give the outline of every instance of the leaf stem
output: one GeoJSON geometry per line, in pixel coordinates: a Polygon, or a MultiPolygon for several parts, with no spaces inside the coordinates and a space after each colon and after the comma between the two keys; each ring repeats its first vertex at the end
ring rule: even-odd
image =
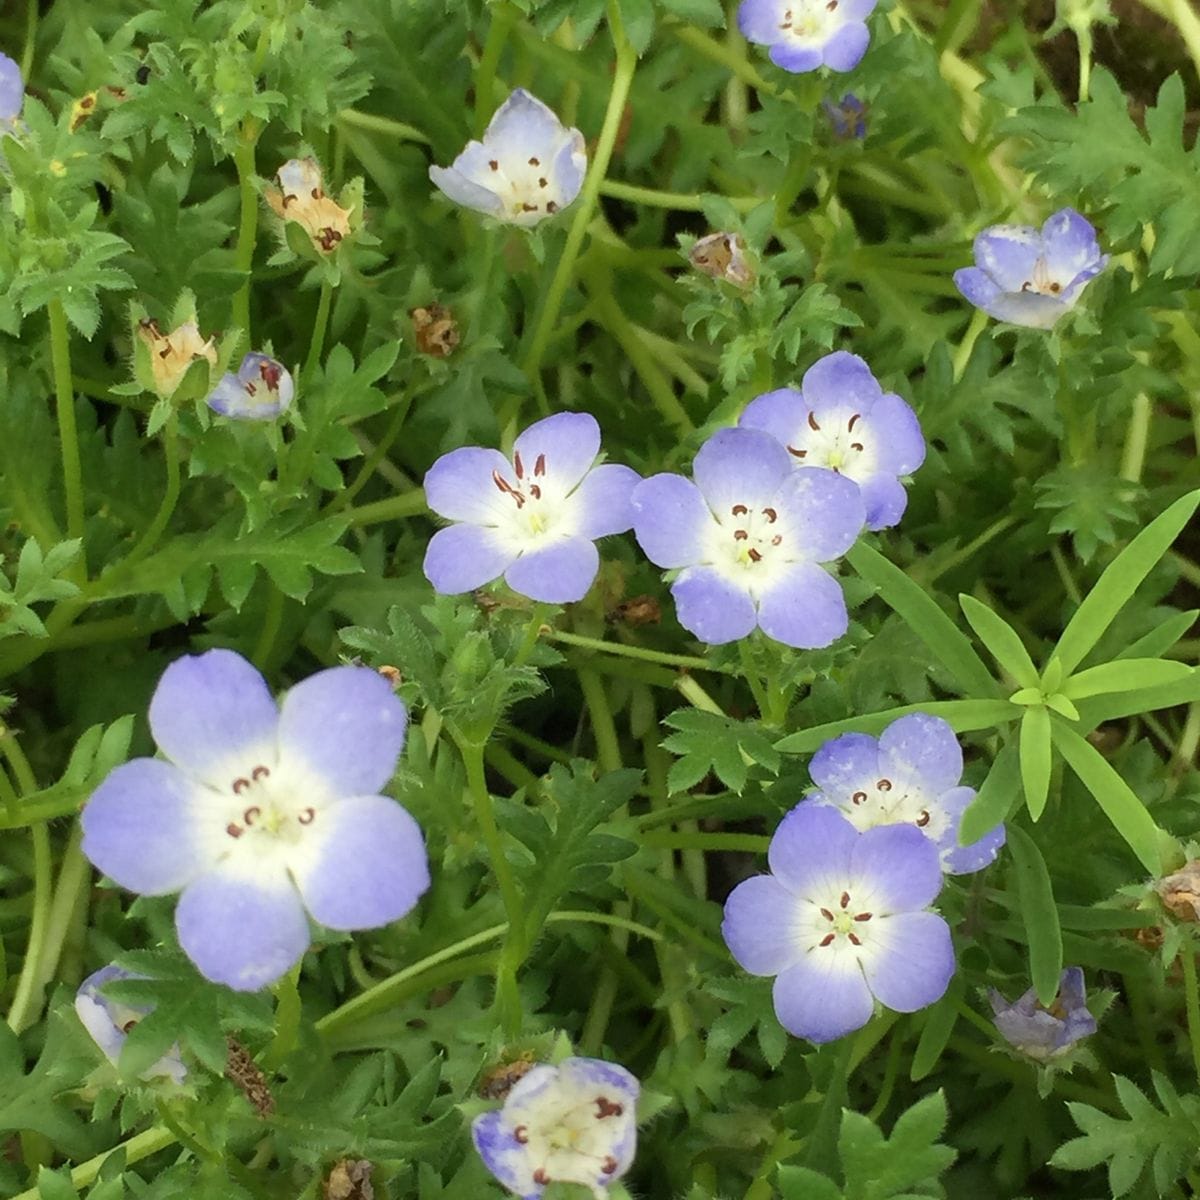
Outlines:
{"type": "Polygon", "coordinates": [[[596,745],[598,764],[604,772],[619,770],[622,765],[620,745],[611,710],[601,677],[593,669],[581,668],[577,673],[596,745]]]}
{"type": "Polygon", "coordinates": [[[127,567],[141,561],[155,546],[168,524],[177,504],[180,493],[181,483],[177,420],[173,412],[163,428],[163,446],[167,477],[163,498],[153,520],[128,555],[121,561],[127,567]]]}
{"type": "Polygon", "coordinates": [[[981,309],[976,307],[961,341],[955,352],[953,363],[953,376],[955,383],[960,380],[970,360],[976,341],[988,323],[988,314],[981,309]]]}
{"type": "MultiPolygon", "coordinates": [[[[164,1125],[156,1125],[134,1136],[119,1146],[102,1152],[71,1170],[70,1183],[76,1191],[94,1182],[107,1160],[115,1153],[123,1152],[125,1165],[129,1166],[177,1142],[176,1134],[164,1125]]],[[[12,1200],[38,1200],[44,1193],[36,1186],[18,1194],[12,1200]]]]}
{"type": "Polygon", "coordinates": [[[733,673],[730,669],[712,664],[708,660],[694,656],[680,655],[657,651],[639,646],[609,641],[552,629],[542,635],[546,640],[584,649],[660,664],[684,670],[702,670],[728,674],[733,673]]]}
{"type": "Polygon", "coordinates": [[[335,285],[327,278],[322,281],[317,311],[315,317],[307,356],[301,372],[301,384],[308,383],[319,365],[323,349],[335,285]]]}
{"type": "Polygon", "coordinates": [[[235,270],[244,278],[233,298],[231,319],[234,326],[243,330],[252,348],[250,308],[251,273],[256,244],[259,210],[259,199],[255,181],[256,168],[255,154],[258,137],[257,123],[251,119],[242,127],[234,154],[234,159],[239,181],[240,209],[239,227],[235,258],[235,270]]]}
{"type": "Polygon", "coordinates": [[[402,140],[416,142],[422,144],[430,144],[430,138],[415,127],[389,118],[349,108],[339,111],[336,120],[341,124],[366,131],[379,133],[402,140]]]}
{"type": "MultiPolygon", "coordinates": [[[[56,296],[48,304],[51,355],[56,401],[56,414],[59,427],[67,522],[67,538],[82,538],[84,533],[84,512],[82,472],[74,405],[74,393],[71,370],[70,337],[66,314],[61,302],[56,296]]],[[[87,577],[86,556],[84,552],[71,572],[79,583],[87,577]]]]}
{"type": "Polygon", "coordinates": [[[345,514],[352,525],[362,526],[405,517],[416,516],[426,511],[426,504],[423,490],[415,487],[413,490],[369,504],[345,510],[345,514]]]}

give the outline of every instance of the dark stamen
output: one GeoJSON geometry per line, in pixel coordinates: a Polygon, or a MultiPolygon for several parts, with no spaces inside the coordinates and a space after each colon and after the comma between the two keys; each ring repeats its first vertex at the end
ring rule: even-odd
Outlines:
{"type": "Polygon", "coordinates": [[[546,209],[548,213],[553,214],[558,211],[559,205],[554,201],[549,201],[546,205],[546,209]]]}
{"type": "Polygon", "coordinates": [[[529,486],[529,490],[530,496],[534,499],[540,499],[542,494],[540,486],[535,484],[529,486]]]}
{"type": "Polygon", "coordinates": [[[857,922],[864,922],[871,919],[873,915],[871,912],[866,912],[855,915],[853,919],[857,922]]]}
{"type": "Polygon", "coordinates": [[[252,826],[256,818],[261,815],[261,808],[257,806],[251,806],[244,811],[243,816],[243,820],[246,826],[252,826]]]}
{"type": "Polygon", "coordinates": [[[297,819],[301,825],[308,825],[312,823],[315,818],[315,810],[311,807],[307,807],[298,814],[297,819]]]}
{"type": "Polygon", "coordinates": [[[544,1186],[550,1182],[549,1176],[544,1168],[538,1167],[533,1173],[532,1178],[535,1183],[544,1186]]]}
{"type": "Polygon", "coordinates": [[[545,454],[539,454],[535,460],[534,473],[534,477],[540,477],[544,475],[546,471],[546,459],[545,454]]]}
{"type": "Polygon", "coordinates": [[[852,931],[847,935],[851,943],[856,946],[861,946],[862,944],[861,939],[852,931]]]}
{"type": "Polygon", "coordinates": [[[814,414],[810,411],[807,418],[809,427],[814,431],[819,431],[820,427],[815,418],[814,414]]]}
{"type": "Polygon", "coordinates": [[[597,1108],[597,1119],[604,1119],[610,1116],[619,1116],[623,1115],[623,1106],[618,1103],[613,1103],[603,1096],[598,1096],[595,1101],[597,1108]]]}
{"type": "Polygon", "coordinates": [[[767,519],[769,523],[775,523],[777,519],[777,512],[774,508],[767,507],[762,510],[763,514],[767,519]]]}
{"type": "Polygon", "coordinates": [[[251,779],[256,782],[270,775],[270,770],[266,766],[260,765],[252,769],[251,779]]]}
{"type": "Polygon", "coordinates": [[[826,908],[821,908],[819,911],[826,919],[831,921],[834,919],[834,915],[832,911],[826,908]]]}
{"type": "Polygon", "coordinates": [[[761,553],[757,550],[751,547],[747,552],[749,559],[756,563],[761,561],[762,557],[761,553]]]}
{"type": "Polygon", "coordinates": [[[922,828],[929,824],[931,817],[929,813],[923,810],[919,815],[915,823],[920,828],[922,828]]]}
{"type": "Polygon", "coordinates": [[[523,464],[521,458],[520,453],[516,452],[513,459],[514,463],[515,474],[519,480],[523,478],[524,472],[523,464]]]}
{"type": "Polygon", "coordinates": [[[856,451],[862,452],[864,448],[863,444],[855,442],[851,444],[850,448],[856,451]]]}
{"type": "Polygon", "coordinates": [[[548,185],[548,180],[542,176],[538,181],[540,188],[546,188],[548,185]]]}
{"type": "Polygon", "coordinates": [[[747,514],[749,510],[745,504],[736,504],[731,510],[731,514],[736,517],[747,514]]]}
{"type": "Polygon", "coordinates": [[[847,432],[852,432],[855,424],[859,421],[861,414],[855,412],[849,420],[847,427],[847,432]]]}
{"type": "Polygon", "coordinates": [[[242,827],[231,821],[226,827],[226,831],[227,835],[235,839],[240,837],[244,831],[242,827]]]}
{"type": "Polygon", "coordinates": [[[523,211],[528,212],[537,212],[539,206],[535,204],[523,203],[522,206],[523,211]]]}
{"type": "Polygon", "coordinates": [[[240,777],[233,781],[232,790],[235,795],[240,795],[243,791],[251,786],[250,780],[240,777]]]}
{"type": "Polygon", "coordinates": [[[783,539],[781,535],[775,535],[771,540],[770,544],[773,546],[777,546],[781,544],[783,539]]]}
{"type": "Polygon", "coordinates": [[[877,781],[876,785],[877,789],[884,792],[889,792],[893,786],[892,780],[884,778],[877,781]]]}
{"type": "Polygon", "coordinates": [[[527,1127],[523,1125],[519,1125],[514,1128],[513,1135],[515,1140],[520,1144],[526,1144],[528,1141],[528,1132],[527,1127]]]}
{"type": "Polygon", "coordinates": [[[843,892],[840,897],[840,901],[839,902],[842,909],[846,909],[850,902],[850,896],[848,892],[843,892]]]}
{"type": "Polygon", "coordinates": [[[832,932],[826,935],[818,944],[822,947],[827,947],[835,940],[836,934],[832,932]]]}
{"type": "Polygon", "coordinates": [[[488,165],[492,171],[497,171],[499,168],[499,164],[497,160],[490,160],[488,165]]]}
{"type": "Polygon", "coordinates": [[[535,167],[540,166],[540,160],[536,157],[532,157],[528,160],[528,164],[535,167]]]}
{"type": "Polygon", "coordinates": [[[747,530],[743,529],[735,530],[734,539],[737,541],[747,540],[748,536],[747,530]]]}
{"type": "Polygon", "coordinates": [[[514,488],[499,474],[498,470],[494,470],[492,474],[493,481],[500,491],[511,496],[517,504],[519,510],[525,502],[525,496],[518,490],[514,488]]]}
{"type": "Polygon", "coordinates": [[[807,449],[797,449],[791,446],[787,446],[789,453],[798,458],[805,458],[807,455],[807,449]]]}
{"type": "Polygon", "coordinates": [[[855,805],[859,805],[863,803],[867,800],[867,793],[863,791],[857,791],[852,794],[852,803],[855,805]]]}
{"type": "Polygon", "coordinates": [[[607,1175],[611,1175],[615,1173],[619,1164],[615,1157],[607,1156],[603,1161],[601,1167],[602,1174],[607,1175]]]}

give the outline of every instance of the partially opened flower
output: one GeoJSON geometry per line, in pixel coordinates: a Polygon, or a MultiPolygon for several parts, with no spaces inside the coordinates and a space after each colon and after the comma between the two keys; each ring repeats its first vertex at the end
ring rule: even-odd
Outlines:
{"type": "Polygon", "coordinates": [[[518,226],[533,226],[569,205],[580,192],[587,166],[583,136],[578,129],[564,127],[549,107],[523,89],[516,89],[496,112],[480,141],[470,141],[449,168],[430,166],[430,180],[452,201],[518,226]]]}
{"type": "Polygon", "coordinates": [[[869,32],[865,20],[875,8],[876,0],[742,0],[738,10],[738,28],[749,41],[770,47],[769,57],[778,66],[795,73],[811,71],[823,65],[838,71],[850,71],[862,60],[869,42],[869,32]]]}
{"type": "Polygon", "coordinates": [[[976,237],[974,247],[976,266],[955,271],[954,282],[966,299],[991,316],[1016,325],[1047,330],[1074,307],[1087,283],[1104,269],[1109,258],[1100,251],[1094,227],[1074,209],[1064,208],[1047,219],[1040,231],[1030,226],[1000,225],[987,228],[976,237]]]}
{"type": "Polygon", "coordinates": [[[1029,989],[1016,1002],[1009,1003],[996,989],[990,989],[989,996],[996,1026],[1006,1041],[1020,1053],[1043,1064],[1064,1057],[1079,1040],[1095,1032],[1098,1024],[1087,1007],[1083,972],[1079,967],[1069,967],[1062,972],[1058,994],[1049,1007],[1041,1005],[1033,988],[1029,989]]]}
{"type": "Polygon", "coordinates": [[[828,99],[822,100],[822,108],[828,119],[835,137],[845,141],[865,139],[867,131],[867,105],[852,93],[847,93],[837,102],[828,99]]]}
{"type": "Polygon", "coordinates": [[[847,631],[848,617],[841,586],[822,566],[846,553],[864,526],[864,508],[858,486],[845,477],[824,469],[793,471],[789,452],[772,435],[750,428],[718,430],[701,448],[695,458],[692,481],[673,474],[658,474],[639,484],[633,494],[634,530],[643,551],[660,568],[681,569],[671,588],[681,625],[710,645],[734,641],[761,627],[769,636],[791,647],[826,647],[847,631]]]}
{"type": "Polygon", "coordinates": [[[264,188],[264,196],[269,206],[282,220],[296,222],[308,235],[315,250],[324,255],[331,254],[349,234],[351,209],[342,207],[325,193],[321,169],[315,158],[290,159],[278,169],[274,184],[264,188]]]}
{"type": "Polygon", "coordinates": [[[766,393],[752,400],[740,417],[739,425],[765,430],[785,446],[796,468],[825,467],[854,481],[862,491],[867,529],[876,530],[897,524],[905,509],[908,498],[899,478],[916,470],[925,459],[925,445],[918,419],[908,404],[895,393],[884,393],[864,359],[841,350],[820,359],[804,374],[801,389],[785,388],[766,393]]]}
{"type": "Polygon", "coordinates": [[[220,414],[233,418],[251,420],[271,420],[290,408],[294,394],[294,383],[291,375],[279,361],[259,352],[252,352],[245,355],[236,375],[231,373],[225,374],[207,398],[208,406],[220,414]]]}
{"type": "Polygon", "coordinates": [[[622,1067],[595,1058],[567,1058],[556,1066],[538,1065],[526,1073],[507,1095],[502,1109],[482,1114],[472,1124],[473,1141],[488,1170],[508,1189],[525,1200],[537,1200],[551,1182],[575,1183],[590,1187],[597,1200],[603,1200],[607,1187],[622,1176],[632,1164],[636,1148],[636,1103],[640,1089],[637,1079],[622,1067]]]}
{"type": "Polygon", "coordinates": [[[129,890],[155,896],[181,891],[175,923],[182,948],[207,978],[241,990],[255,990],[274,981],[299,961],[310,942],[307,914],[334,930],[358,930],[386,925],[409,912],[430,882],[422,834],[409,813],[379,791],[391,779],[404,739],[408,713],[383,677],[365,667],[338,667],[319,672],[289,690],[279,709],[260,673],[236,652],[218,649],[176,660],[165,670],[149,706],[150,730],[167,761],[140,757],[114,769],[93,794],[82,814],[84,854],[105,874],[129,890]]]}
{"type": "Polygon", "coordinates": [[[155,392],[162,398],[168,398],[175,393],[193,362],[203,358],[214,368],[219,360],[213,338],[203,339],[195,320],[185,322],[165,335],[156,321],[150,318],[139,321],[137,328],[138,338],[148,351],[149,379],[155,392]]]}
{"type": "Polygon", "coordinates": [[[689,250],[689,260],[696,269],[710,277],[723,280],[743,289],[751,286],[755,280],[755,271],[746,254],[745,239],[738,233],[717,232],[698,239],[689,250]]]}
{"type": "Polygon", "coordinates": [[[456,523],[434,534],[424,560],[424,573],[438,592],[449,594],[470,591],[502,576],[513,590],[540,602],[565,603],[583,599],[597,573],[600,559],[594,543],[597,538],[626,531],[632,526],[631,494],[640,477],[630,468],[614,464],[595,465],[600,448],[600,428],[593,417],[585,413],[560,413],[534,423],[516,438],[511,462],[498,451],[479,447],[460,448],[435,461],[423,481],[427,504],[434,512],[456,523]]]}
{"type": "Polygon", "coordinates": [[[11,122],[20,116],[24,101],[24,84],[19,64],[0,51],[0,123],[11,122]]]}
{"type": "Polygon", "coordinates": [[[910,825],[886,825],[860,833],[839,813],[827,808],[802,804],[784,817],[767,850],[771,873],[739,883],[726,902],[722,934],[735,960],[752,975],[774,976],[773,1005],[783,1027],[793,1034],[822,1044],[864,1026],[873,1014],[875,1000],[897,1012],[913,1012],[939,1000],[956,968],[949,928],[941,916],[927,909],[943,886],[936,848],[910,825]]]}
{"type": "MultiPolygon", "coordinates": [[[[131,1004],[110,998],[101,989],[110,982],[145,978],[110,964],[91,974],[79,987],[75,1001],[75,1010],[81,1022],[101,1050],[114,1066],[118,1063],[121,1051],[131,1029],[153,1009],[146,1006],[131,1004]]],[[[187,1073],[177,1047],[140,1073],[141,1080],[168,1079],[177,1084],[184,1082],[187,1073]]]]}
{"type": "Polygon", "coordinates": [[[897,823],[913,824],[937,847],[944,872],[956,874],[974,872],[994,861],[1006,838],[1003,823],[970,845],[961,846],[957,838],[962,815],[977,795],[973,788],[959,786],[964,763],[961,748],[948,722],[921,712],[896,719],[877,739],[866,734],[846,733],[824,744],[813,757],[809,770],[819,789],[805,802],[835,807],[859,830],[897,823]]]}

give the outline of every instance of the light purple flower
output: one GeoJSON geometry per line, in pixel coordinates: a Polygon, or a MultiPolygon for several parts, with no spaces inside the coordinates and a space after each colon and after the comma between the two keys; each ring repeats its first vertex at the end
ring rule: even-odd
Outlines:
{"type": "Polygon", "coordinates": [[[825,648],[847,631],[848,617],[840,584],[818,564],[831,562],[849,549],[864,526],[864,509],[858,486],[845,477],[824,469],[793,471],[791,457],[780,441],[760,430],[733,428],[718,431],[699,449],[692,471],[695,483],[675,474],[658,474],[637,485],[632,498],[635,534],[645,554],[661,568],[682,569],[671,587],[680,623],[703,641],[719,645],[748,635],[756,626],[779,642],[798,648],[825,648]]]}
{"type": "Polygon", "coordinates": [[[835,137],[844,141],[865,139],[867,131],[867,105],[852,93],[846,93],[839,102],[826,99],[822,101],[822,107],[829,120],[835,137]]]}
{"type": "Polygon", "coordinates": [[[236,375],[226,372],[206,400],[210,408],[222,415],[237,419],[271,420],[290,408],[294,394],[293,377],[280,362],[260,352],[252,352],[245,355],[236,375]]]}
{"type": "Polygon", "coordinates": [[[600,449],[600,428],[588,413],[560,413],[534,423],[517,437],[511,462],[498,451],[479,447],[460,448],[435,461],[423,481],[428,507],[456,524],[437,532],[431,540],[423,563],[426,576],[437,591],[448,595],[473,590],[502,576],[514,591],[541,602],[566,603],[582,599],[597,574],[600,562],[594,539],[627,531],[634,522],[629,498],[640,477],[630,468],[614,464],[594,465],[600,449]]]}
{"type": "Polygon", "coordinates": [[[786,447],[796,468],[828,468],[854,481],[862,491],[868,529],[877,530],[897,524],[905,509],[908,497],[898,477],[913,473],[924,461],[925,445],[918,419],[908,404],[894,393],[884,393],[866,363],[856,355],[840,351],[819,359],[804,375],[801,389],[783,388],[761,395],[749,403],[738,424],[767,431],[786,447]]]}
{"type": "Polygon", "coordinates": [[[471,140],[449,168],[430,166],[430,179],[450,200],[491,216],[502,222],[528,227],[535,225],[574,202],[582,186],[587,164],[583,134],[577,129],[564,127],[549,107],[523,89],[516,89],[495,113],[480,142],[471,140]]]}
{"type": "Polygon", "coordinates": [[[7,132],[14,127],[22,111],[24,100],[24,85],[19,64],[0,51],[0,133],[7,132]]]}
{"type": "Polygon", "coordinates": [[[383,926],[407,914],[430,884],[422,832],[398,803],[377,793],[391,779],[404,739],[408,713],[385,679],[368,668],[345,666],[319,672],[290,689],[279,709],[259,671],[233,651],[218,649],[174,661],[163,674],[150,703],[150,730],[167,761],[140,757],[114,769],[93,794],[82,814],[84,854],[120,886],[151,896],[183,891],[175,914],[181,947],[207,978],[240,990],[256,990],[276,980],[300,960],[310,941],[306,912],[329,929],[354,930],[383,926]]]}
{"type": "Polygon", "coordinates": [[[1038,1002],[1035,990],[1031,988],[1011,1004],[995,989],[988,990],[996,1027],[1007,1042],[1023,1055],[1043,1063],[1064,1057],[1076,1042],[1096,1031],[1098,1024],[1087,1008],[1083,972],[1078,966],[1063,969],[1058,995],[1048,1009],[1038,1002]]]}
{"type": "Polygon", "coordinates": [[[974,241],[975,267],[956,270],[953,280],[966,299],[993,317],[1017,325],[1047,330],[1074,307],[1087,283],[1107,266],[1108,256],[1101,253],[1093,226],[1075,210],[1066,207],[1048,218],[1039,231],[1031,226],[999,225],[983,230],[974,241]]]}
{"type": "Polygon", "coordinates": [[[860,62],[868,46],[869,33],[865,20],[875,8],[876,0],[742,0],[738,12],[738,27],[749,41],[770,47],[769,56],[776,65],[795,73],[811,71],[823,65],[842,72],[851,70],[860,62]]]}
{"type": "Polygon", "coordinates": [[[556,1181],[589,1186],[597,1200],[603,1200],[607,1186],[622,1176],[632,1164],[636,1148],[636,1103],[640,1090],[638,1080],[622,1066],[595,1059],[576,1057],[566,1059],[556,1066],[538,1065],[526,1073],[507,1095],[502,1109],[478,1115],[471,1126],[474,1143],[487,1168],[505,1187],[525,1200],[538,1200],[547,1185],[556,1181]]]}
{"type": "Polygon", "coordinates": [[[726,902],[721,934],[737,962],[752,975],[774,976],[773,1008],[785,1030],[816,1043],[827,1043],[867,1024],[876,1001],[897,1012],[914,1012],[939,1000],[956,968],[949,928],[940,915],[926,910],[941,889],[942,879],[936,848],[910,825],[882,826],[860,833],[838,811],[803,803],[786,815],[769,844],[768,857],[771,873],[739,883],[726,902]]]}
{"type": "MultiPolygon", "coordinates": [[[[131,1004],[110,998],[101,991],[102,985],[115,981],[141,979],[146,977],[118,968],[113,964],[93,972],[79,987],[75,1001],[75,1009],[80,1021],[104,1054],[114,1066],[118,1064],[121,1051],[132,1027],[151,1011],[150,1007],[131,1004]]],[[[141,1080],[167,1079],[181,1085],[188,1073],[175,1047],[140,1074],[141,1080]]]]}
{"type": "Polygon", "coordinates": [[[813,757],[809,770],[819,789],[805,803],[836,807],[861,831],[888,824],[914,824],[938,848],[943,870],[953,874],[973,873],[994,861],[1007,836],[1002,823],[969,846],[961,846],[957,839],[962,816],[977,794],[971,787],[959,786],[964,761],[957,738],[947,721],[927,714],[914,713],[892,722],[877,739],[866,734],[846,733],[824,744],[813,757]]]}

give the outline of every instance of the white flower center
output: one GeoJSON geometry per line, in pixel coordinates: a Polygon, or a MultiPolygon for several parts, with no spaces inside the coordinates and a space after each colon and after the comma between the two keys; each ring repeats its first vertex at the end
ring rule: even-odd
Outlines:
{"type": "Polygon", "coordinates": [[[518,451],[514,456],[511,477],[496,470],[492,474],[493,485],[512,503],[499,529],[520,549],[530,549],[530,543],[542,544],[555,539],[575,533],[575,506],[566,494],[566,489],[551,473],[546,454],[539,452],[532,465],[524,462],[518,451]]]}
{"type": "Polygon", "coordinates": [[[515,156],[491,158],[488,163],[491,176],[485,183],[504,202],[506,219],[524,223],[532,223],[559,210],[561,198],[557,185],[550,173],[550,164],[545,162],[536,154],[524,159],[515,156]]]}
{"type": "Polygon", "coordinates": [[[1044,296],[1059,297],[1066,286],[1070,283],[1069,279],[1065,281],[1052,277],[1044,256],[1039,256],[1034,266],[1032,277],[1023,282],[1020,290],[1024,293],[1033,292],[1044,296]]]}
{"type": "Polygon", "coordinates": [[[620,1165],[611,1150],[624,1127],[625,1106],[601,1093],[564,1107],[560,1090],[554,1088],[542,1103],[534,1102],[522,1115],[522,1122],[514,1127],[513,1134],[517,1142],[525,1146],[529,1161],[535,1165],[532,1174],[533,1182],[543,1186],[555,1181],[594,1184],[597,1174],[612,1176],[620,1165]]]}
{"type": "Polygon", "coordinates": [[[878,456],[878,447],[862,414],[847,407],[840,407],[818,417],[810,410],[806,423],[794,436],[786,448],[800,466],[828,468],[859,483],[874,473],[878,456]]]}
{"type": "Polygon", "coordinates": [[[790,0],[779,27],[791,41],[801,44],[824,43],[843,22],[838,12],[839,0],[790,0]]]}
{"type": "Polygon", "coordinates": [[[305,841],[308,830],[319,823],[324,798],[317,789],[298,780],[288,780],[284,771],[260,763],[231,781],[226,795],[223,858],[234,856],[248,865],[266,865],[268,859],[282,859],[286,866],[305,841]]]}
{"type": "Polygon", "coordinates": [[[804,902],[807,909],[803,935],[806,953],[860,956],[858,952],[869,942],[872,921],[876,914],[855,901],[849,889],[841,891],[828,905],[821,905],[811,899],[804,902]]]}
{"type": "Polygon", "coordinates": [[[898,824],[913,824],[935,841],[939,841],[948,826],[948,815],[936,797],[931,795],[915,781],[895,780],[889,777],[883,777],[854,791],[849,798],[849,805],[843,804],[843,812],[859,832],[881,825],[898,824]]]}

